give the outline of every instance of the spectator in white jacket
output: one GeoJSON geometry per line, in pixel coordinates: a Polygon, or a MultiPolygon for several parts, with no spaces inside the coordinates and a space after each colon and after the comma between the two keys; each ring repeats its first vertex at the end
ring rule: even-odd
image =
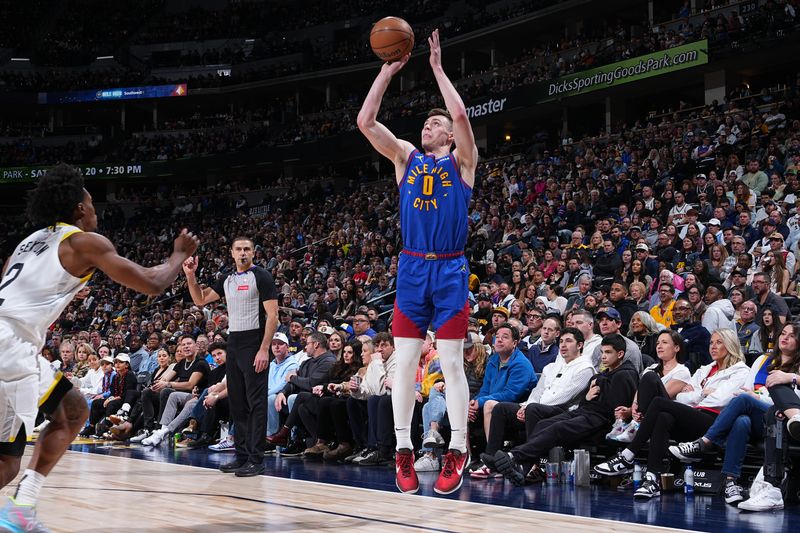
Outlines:
{"type": "MultiPolygon", "coordinates": [[[[591,358],[581,356],[584,345],[584,335],[576,328],[564,328],[559,339],[559,356],[544,368],[540,378],[526,401],[521,403],[509,402],[500,402],[493,407],[486,449],[486,454],[492,455],[501,448],[508,435],[514,437],[524,429],[529,439],[534,434],[539,421],[565,412],[582,393],[595,373],[591,358]]],[[[470,477],[482,479],[495,476],[490,469],[482,463],[477,463],[470,469],[470,477]]]]}
{"type": "Polygon", "coordinates": [[[102,385],[104,372],[101,368],[100,362],[101,356],[94,353],[90,353],[87,360],[89,369],[83,377],[79,379],[79,389],[82,395],[89,401],[102,392],[102,385]]]}
{"type": "Polygon", "coordinates": [[[372,339],[376,350],[361,382],[357,388],[351,386],[351,394],[347,404],[348,416],[354,438],[356,453],[346,458],[344,462],[352,462],[356,464],[379,465],[387,463],[391,458],[391,441],[394,429],[391,399],[391,390],[397,362],[395,353],[393,336],[386,332],[380,332],[372,339]]]}
{"type": "Polygon", "coordinates": [[[720,413],[747,382],[750,375],[750,369],[744,362],[744,356],[735,330],[722,329],[712,332],[709,350],[713,362],[698,369],[674,401],[665,396],[653,399],[642,420],[641,425],[633,441],[623,450],[613,458],[596,466],[595,471],[603,475],[614,476],[632,473],[634,468],[633,460],[636,454],[649,442],[646,478],[640,488],[634,493],[634,497],[649,499],[660,495],[660,475],[663,470],[663,460],[667,453],[670,439],[689,440],[701,437],[712,425],[720,413]]]}
{"type": "Polygon", "coordinates": [[[707,307],[703,315],[701,324],[711,333],[719,329],[730,329],[737,332],[736,324],[734,319],[735,313],[735,309],[733,305],[726,296],[727,292],[722,284],[714,283],[707,288],[704,299],[707,307]]]}

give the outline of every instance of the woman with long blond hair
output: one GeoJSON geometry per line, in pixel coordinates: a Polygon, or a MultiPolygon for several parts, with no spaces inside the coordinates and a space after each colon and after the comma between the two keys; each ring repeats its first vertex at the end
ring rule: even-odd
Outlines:
{"type": "Polygon", "coordinates": [[[76,362],[74,373],[74,377],[79,379],[84,377],[90,369],[88,359],[89,355],[97,355],[91,344],[87,343],[78,343],[75,350],[76,362]]]}
{"type": "Polygon", "coordinates": [[[721,272],[722,274],[724,264],[727,259],[729,254],[724,246],[718,243],[714,243],[709,247],[707,263],[709,275],[717,278],[721,278],[721,272]]]}
{"type": "Polygon", "coordinates": [[[701,460],[704,453],[715,452],[724,447],[725,452],[722,472],[725,476],[724,494],[726,503],[735,504],[743,500],[743,489],[739,482],[748,442],[752,441],[764,441],[764,416],[773,403],[767,385],[770,374],[776,370],[780,370],[783,362],[797,360],[800,353],[800,324],[788,323],[783,326],[779,336],[778,346],[775,352],[762,355],[753,363],[748,381],[742,392],[735,397],[701,438],[693,441],[683,442],[669,448],[670,453],[684,462],[695,462],[701,460]]]}
{"type": "Polygon", "coordinates": [[[647,473],[642,485],[634,494],[635,498],[649,498],[660,496],[660,474],[664,469],[663,460],[667,453],[670,439],[691,440],[701,437],[711,426],[721,412],[747,382],[750,372],[745,360],[736,332],[730,329],[717,329],[711,336],[709,351],[713,362],[698,369],[674,400],[667,397],[657,397],[652,400],[646,412],[642,413],[642,421],[633,441],[613,458],[596,466],[595,471],[601,475],[616,476],[632,473],[634,469],[633,458],[648,443],[647,473]]]}

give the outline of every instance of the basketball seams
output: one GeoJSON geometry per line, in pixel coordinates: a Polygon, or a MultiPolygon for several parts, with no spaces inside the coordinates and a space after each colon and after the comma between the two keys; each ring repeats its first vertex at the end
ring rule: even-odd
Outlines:
{"type": "Polygon", "coordinates": [[[382,43],[382,46],[374,48],[380,50],[398,45],[398,44],[410,41],[413,47],[414,36],[404,31],[393,28],[383,28],[385,29],[374,30],[370,35],[370,41],[372,41],[372,36],[375,35],[386,32],[393,32],[400,33],[406,37],[390,43],[382,43]]]}
{"type": "Polygon", "coordinates": [[[402,33],[413,39],[414,37],[413,32],[408,31],[394,27],[386,27],[382,28],[373,28],[371,32],[370,31],[370,36],[380,33],[385,32],[395,32],[402,33]]]}

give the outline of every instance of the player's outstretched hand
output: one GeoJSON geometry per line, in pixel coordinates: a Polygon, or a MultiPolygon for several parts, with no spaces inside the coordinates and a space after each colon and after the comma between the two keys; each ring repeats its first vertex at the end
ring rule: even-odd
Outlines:
{"type": "Polygon", "coordinates": [[[441,67],[441,48],[439,38],[439,32],[436,28],[428,39],[430,50],[430,64],[432,68],[437,68],[441,67]]]}
{"type": "Polygon", "coordinates": [[[174,242],[174,252],[184,254],[188,256],[192,256],[196,250],[199,244],[199,240],[197,236],[188,231],[188,229],[183,229],[174,242]]]}
{"type": "Polygon", "coordinates": [[[184,273],[188,276],[195,274],[197,270],[199,261],[197,257],[190,256],[182,263],[184,273]]]}
{"type": "Polygon", "coordinates": [[[393,77],[395,75],[403,68],[410,58],[410,54],[404,55],[404,57],[397,61],[389,62],[382,64],[382,71],[388,74],[393,77]]]}

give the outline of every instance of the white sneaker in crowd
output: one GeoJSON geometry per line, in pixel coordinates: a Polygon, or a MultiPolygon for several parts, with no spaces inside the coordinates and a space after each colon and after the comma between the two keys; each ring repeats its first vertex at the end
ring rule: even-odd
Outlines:
{"type": "Polygon", "coordinates": [[[234,441],[232,436],[228,436],[217,443],[209,446],[209,450],[217,452],[227,452],[235,450],[235,446],[234,441]]]}
{"type": "Polygon", "coordinates": [[[150,437],[145,438],[141,443],[146,446],[156,446],[160,444],[164,439],[169,431],[167,427],[164,427],[154,432],[150,437]]]}
{"type": "Polygon", "coordinates": [[[774,487],[771,483],[760,480],[755,480],[751,488],[749,499],[738,503],[738,509],[748,511],[763,511],[783,509],[784,504],[780,488],[774,487]]]}
{"type": "Polygon", "coordinates": [[[414,463],[414,469],[418,472],[436,472],[440,470],[440,466],[437,458],[431,454],[426,453],[421,457],[414,463]]]}

